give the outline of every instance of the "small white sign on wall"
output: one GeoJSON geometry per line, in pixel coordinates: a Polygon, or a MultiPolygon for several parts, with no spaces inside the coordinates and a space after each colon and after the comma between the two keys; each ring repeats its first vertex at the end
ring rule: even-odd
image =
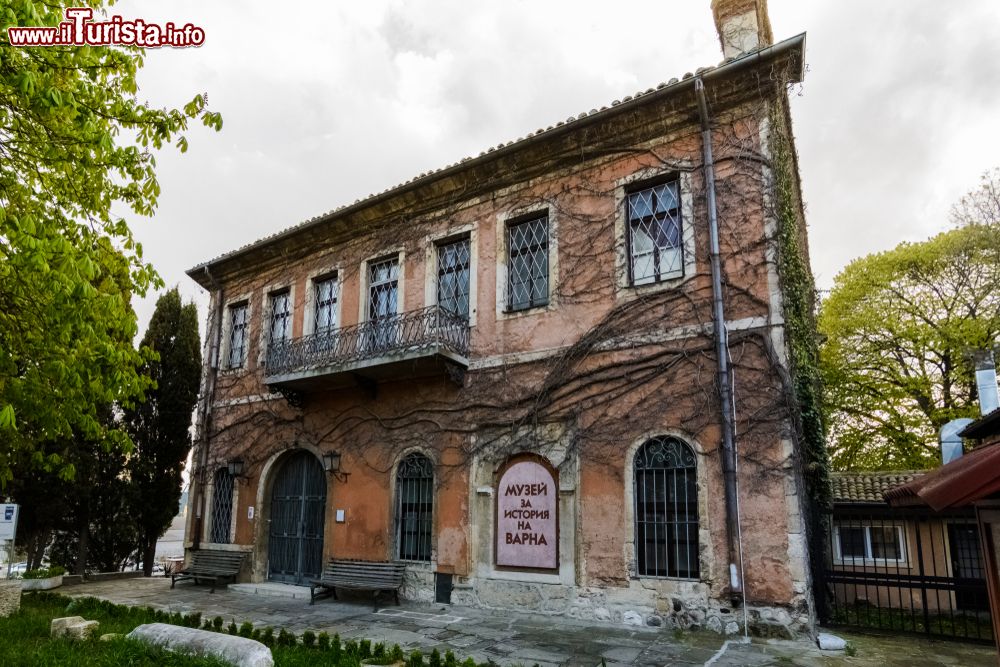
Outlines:
{"type": "Polygon", "coordinates": [[[336,523],[345,523],[345,510],[341,509],[336,509],[336,523]]]}
{"type": "Polygon", "coordinates": [[[255,510],[254,506],[249,506],[248,509],[247,516],[248,520],[254,520],[255,510]]]}

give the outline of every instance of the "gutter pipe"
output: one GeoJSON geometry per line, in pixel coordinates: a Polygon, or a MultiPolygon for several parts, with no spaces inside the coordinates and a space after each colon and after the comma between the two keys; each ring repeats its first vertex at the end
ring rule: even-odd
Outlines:
{"type": "Polygon", "coordinates": [[[735,439],[735,408],[733,394],[733,380],[730,368],[728,333],[725,317],[722,290],[722,277],[714,166],[710,120],[706,101],[704,81],[698,76],[694,82],[701,122],[704,171],[707,198],[710,238],[710,255],[713,307],[713,320],[718,370],[717,377],[723,426],[722,466],[723,470],[729,554],[730,593],[735,603],[741,599],[745,610],[746,597],[743,585],[743,561],[739,509],[736,448],[735,439]]]}

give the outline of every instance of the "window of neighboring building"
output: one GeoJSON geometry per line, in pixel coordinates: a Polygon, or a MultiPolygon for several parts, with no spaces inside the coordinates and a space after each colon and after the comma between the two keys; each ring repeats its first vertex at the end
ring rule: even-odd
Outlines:
{"type": "Polygon", "coordinates": [[[548,304],[549,294],[549,258],[548,254],[549,238],[548,216],[544,215],[507,225],[508,270],[507,275],[507,311],[518,311],[548,304]]]}
{"type": "Polygon", "coordinates": [[[247,349],[249,334],[249,306],[246,302],[230,306],[229,311],[230,326],[229,335],[228,362],[227,367],[232,368],[242,368],[247,358],[247,349]]]}
{"type": "Polygon", "coordinates": [[[370,263],[369,267],[368,284],[369,288],[368,309],[369,320],[376,326],[371,330],[370,344],[374,351],[391,348],[395,343],[400,333],[391,319],[397,315],[398,304],[399,258],[395,256],[370,263]]]}
{"type": "Polygon", "coordinates": [[[684,266],[680,194],[678,180],[674,179],[668,182],[627,193],[627,199],[629,279],[632,285],[644,285],[682,276],[684,266]]]}
{"type": "Polygon", "coordinates": [[[468,320],[470,307],[470,238],[461,239],[437,245],[438,274],[437,285],[437,303],[444,310],[468,320]]]}
{"type": "Polygon", "coordinates": [[[901,562],[906,560],[902,526],[894,525],[835,525],[835,558],[840,561],[880,561],[901,562]]]}
{"type": "Polygon", "coordinates": [[[315,294],[314,333],[324,333],[336,329],[338,325],[337,316],[337,303],[339,296],[339,282],[337,276],[332,276],[315,281],[314,286],[315,294]]]}
{"type": "Polygon", "coordinates": [[[429,458],[419,453],[414,453],[405,457],[398,466],[396,478],[397,506],[398,556],[400,560],[421,561],[430,561],[434,483],[433,476],[433,464],[429,458]]]}
{"type": "Polygon", "coordinates": [[[698,540],[698,517],[696,463],[695,454],[687,444],[674,437],[658,437],[647,441],[637,451],[634,462],[634,503],[636,566],[638,575],[696,579],[699,575],[698,540]]]}
{"type": "Polygon", "coordinates": [[[269,337],[268,342],[279,342],[287,340],[291,335],[291,320],[292,316],[289,290],[285,290],[270,295],[270,316],[269,337]]]}
{"type": "Polygon", "coordinates": [[[210,542],[217,543],[231,543],[231,533],[233,502],[234,480],[226,468],[221,468],[216,471],[213,481],[212,509],[210,531],[210,542]]]}

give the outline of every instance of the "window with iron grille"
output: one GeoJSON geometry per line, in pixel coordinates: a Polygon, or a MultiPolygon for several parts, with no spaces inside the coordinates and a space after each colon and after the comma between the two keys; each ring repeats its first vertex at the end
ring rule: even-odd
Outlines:
{"type": "Polygon", "coordinates": [[[548,218],[543,216],[508,225],[507,230],[508,263],[507,282],[507,311],[517,311],[547,304],[549,295],[548,218]]]}
{"type": "Polygon", "coordinates": [[[397,470],[396,489],[398,500],[397,510],[398,556],[400,560],[423,561],[431,561],[431,543],[433,500],[433,465],[430,459],[422,454],[415,453],[407,456],[401,461],[397,470]]]}
{"type": "Polygon", "coordinates": [[[221,468],[216,471],[213,481],[212,511],[210,533],[210,542],[217,543],[230,543],[231,539],[234,481],[233,477],[226,468],[221,468]]]}
{"type": "Polygon", "coordinates": [[[288,339],[291,335],[291,319],[292,315],[291,311],[290,294],[288,290],[270,294],[270,313],[269,342],[280,342],[288,339]]]}
{"type": "Polygon", "coordinates": [[[233,305],[229,307],[230,323],[228,361],[228,368],[239,368],[244,365],[246,358],[249,330],[249,322],[248,317],[249,309],[247,303],[233,305]]]}
{"type": "Polygon", "coordinates": [[[635,537],[637,575],[694,579],[699,577],[697,484],[695,455],[687,444],[674,437],[658,437],[648,441],[635,453],[634,468],[635,537]]]}
{"type": "Polygon", "coordinates": [[[369,264],[369,320],[383,319],[397,314],[399,266],[398,256],[380,260],[369,264]]]}
{"type": "Polygon", "coordinates": [[[316,333],[327,332],[336,329],[338,325],[337,318],[337,304],[340,288],[337,276],[331,276],[314,282],[315,296],[314,329],[316,333]]]}
{"type": "Polygon", "coordinates": [[[634,191],[627,195],[629,276],[631,285],[644,285],[682,276],[684,263],[681,227],[681,207],[678,179],[634,191]]]}
{"type": "Polygon", "coordinates": [[[437,250],[438,268],[437,303],[442,309],[464,318],[469,318],[470,302],[470,238],[465,238],[438,245],[437,250]]]}

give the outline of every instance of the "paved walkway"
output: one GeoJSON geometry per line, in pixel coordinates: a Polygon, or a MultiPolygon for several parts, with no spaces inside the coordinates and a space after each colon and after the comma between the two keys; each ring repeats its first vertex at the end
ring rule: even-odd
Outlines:
{"type": "Polygon", "coordinates": [[[210,595],[207,588],[183,582],[172,591],[167,578],[140,578],[64,587],[59,591],[71,596],[93,596],[123,604],[154,607],[182,613],[201,612],[203,619],[218,616],[241,623],[247,619],[258,626],[282,627],[300,633],[307,629],[339,634],[343,638],[361,637],[426,652],[451,650],[461,659],[471,655],[478,663],[490,660],[503,665],[554,667],[558,665],[595,667],[604,660],[606,665],[716,665],[723,667],[770,665],[899,667],[921,667],[925,665],[996,666],[996,657],[991,648],[899,637],[878,638],[840,633],[857,649],[854,657],[819,651],[810,641],[774,641],[724,645],[724,639],[713,633],[683,633],[650,628],[601,624],[561,617],[406,602],[400,607],[393,605],[374,611],[370,602],[323,600],[309,607],[307,589],[277,585],[262,586],[270,595],[254,594],[252,585],[223,588],[210,595]]]}

